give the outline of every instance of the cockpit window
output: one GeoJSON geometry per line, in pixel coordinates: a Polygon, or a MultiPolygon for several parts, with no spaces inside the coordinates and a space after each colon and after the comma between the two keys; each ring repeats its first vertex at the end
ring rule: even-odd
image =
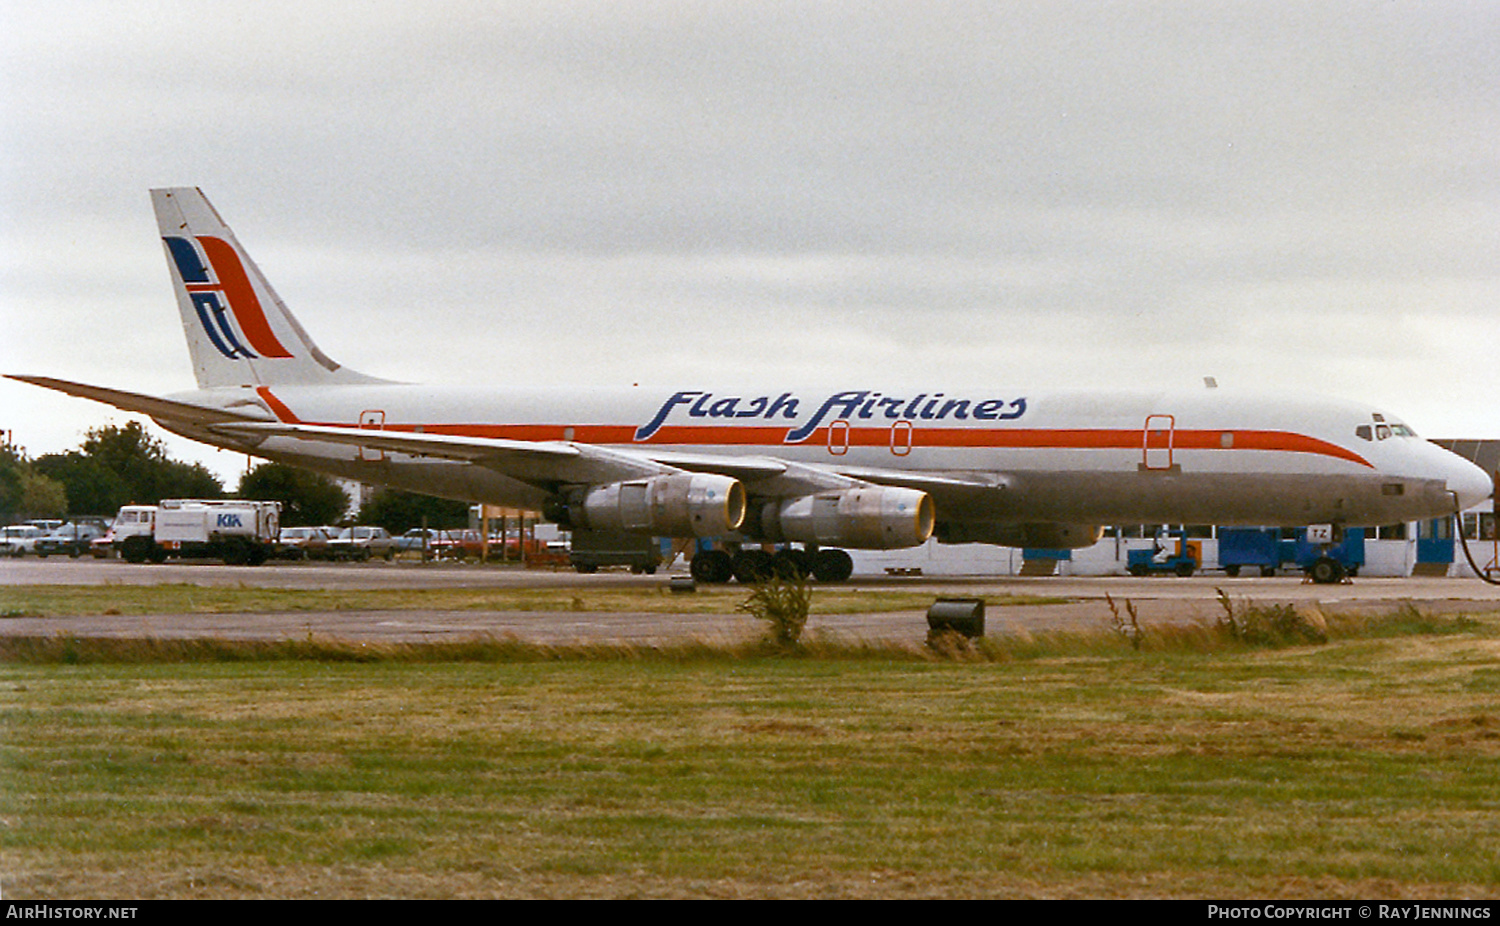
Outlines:
{"type": "Polygon", "coordinates": [[[1366,441],[1375,440],[1384,440],[1394,437],[1417,437],[1416,433],[1409,427],[1401,423],[1392,421],[1388,422],[1383,415],[1376,413],[1371,415],[1375,425],[1358,425],[1355,429],[1356,436],[1366,441]]]}

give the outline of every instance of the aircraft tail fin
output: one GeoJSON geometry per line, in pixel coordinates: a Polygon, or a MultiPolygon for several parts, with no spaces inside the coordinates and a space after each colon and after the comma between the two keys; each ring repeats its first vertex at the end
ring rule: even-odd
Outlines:
{"type": "Polygon", "coordinates": [[[199,188],[152,189],[151,194],[199,388],[218,386],[369,383],[382,381],[342,367],[318,349],[199,188]]]}

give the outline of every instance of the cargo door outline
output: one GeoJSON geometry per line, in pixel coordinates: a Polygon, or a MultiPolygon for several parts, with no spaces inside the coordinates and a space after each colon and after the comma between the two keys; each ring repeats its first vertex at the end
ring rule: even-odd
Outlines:
{"type": "Polygon", "coordinates": [[[1148,416],[1143,427],[1143,455],[1140,467],[1141,471],[1162,472],[1170,472],[1177,469],[1174,458],[1175,426],[1175,417],[1171,415],[1155,414],[1148,416]]]}
{"type": "Polygon", "coordinates": [[[848,452],[851,436],[851,430],[850,423],[844,419],[837,419],[830,423],[827,433],[827,445],[829,453],[833,455],[843,455],[848,452]]]}
{"type": "Polygon", "coordinates": [[[911,421],[899,420],[892,424],[890,435],[890,450],[893,455],[904,456],[909,455],[913,447],[914,429],[911,421]]]}
{"type": "MultiPolygon", "coordinates": [[[[365,410],[360,413],[359,426],[360,430],[384,430],[385,424],[385,411],[378,410],[365,410]]],[[[380,462],[386,459],[384,451],[360,446],[358,450],[358,459],[362,462],[380,462]]]]}

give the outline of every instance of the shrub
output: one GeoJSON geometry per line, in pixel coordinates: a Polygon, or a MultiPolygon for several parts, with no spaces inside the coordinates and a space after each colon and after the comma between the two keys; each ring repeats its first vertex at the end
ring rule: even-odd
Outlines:
{"type": "Polygon", "coordinates": [[[769,624],[767,636],[769,642],[781,647],[793,647],[797,645],[806,624],[811,602],[812,586],[805,577],[786,577],[772,574],[762,581],[755,583],[749,597],[735,609],[747,613],[769,624]]]}

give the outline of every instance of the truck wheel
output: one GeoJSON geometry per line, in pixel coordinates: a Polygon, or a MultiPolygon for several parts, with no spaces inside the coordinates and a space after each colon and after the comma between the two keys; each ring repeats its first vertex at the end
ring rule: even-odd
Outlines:
{"type": "Polygon", "coordinates": [[[1316,561],[1309,567],[1308,573],[1315,584],[1336,584],[1344,578],[1345,570],[1339,562],[1331,558],[1325,557],[1316,561]]]}
{"type": "Polygon", "coordinates": [[[1149,568],[1143,565],[1138,564],[1128,567],[1128,571],[1131,576],[1139,578],[1147,576],[1149,573],[1149,568]]]}
{"type": "Polygon", "coordinates": [[[592,574],[597,573],[599,567],[595,564],[589,563],[576,563],[574,566],[576,572],[580,574],[592,574]]]}
{"type": "Polygon", "coordinates": [[[1178,577],[1187,578],[1192,576],[1195,570],[1194,564],[1190,563],[1180,563],[1174,568],[1175,573],[1178,577]]]}
{"type": "Polygon", "coordinates": [[[1228,577],[1238,577],[1240,574],[1240,565],[1229,565],[1224,567],[1224,571],[1228,577]]]}
{"type": "Polygon", "coordinates": [[[144,563],[148,557],[152,544],[149,538],[137,535],[129,537],[123,541],[120,547],[122,558],[129,563],[136,564],[144,563]]]}

